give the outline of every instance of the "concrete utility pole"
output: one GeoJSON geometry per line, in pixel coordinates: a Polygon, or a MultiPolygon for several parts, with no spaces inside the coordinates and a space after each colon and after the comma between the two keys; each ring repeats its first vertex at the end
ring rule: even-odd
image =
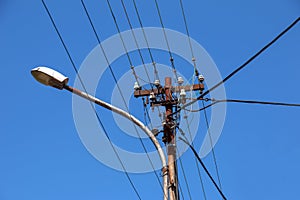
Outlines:
{"type": "Polygon", "coordinates": [[[163,88],[160,84],[156,84],[156,89],[146,90],[140,90],[140,88],[136,88],[134,95],[135,97],[150,96],[150,103],[151,107],[157,106],[161,106],[165,107],[165,119],[163,122],[163,132],[164,134],[162,140],[167,147],[167,151],[168,165],[167,169],[163,169],[163,175],[168,175],[168,185],[169,191],[168,195],[170,200],[179,200],[178,181],[177,171],[176,156],[176,129],[177,123],[172,115],[174,108],[178,106],[179,102],[178,98],[173,98],[173,92],[180,92],[181,96],[180,101],[185,101],[185,91],[191,91],[200,90],[201,93],[204,89],[204,84],[200,83],[200,84],[189,85],[185,86],[179,86],[173,87],[171,77],[165,77],[165,85],[163,88]],[[162,98],[156,98],[160,96],[162,98]]]}

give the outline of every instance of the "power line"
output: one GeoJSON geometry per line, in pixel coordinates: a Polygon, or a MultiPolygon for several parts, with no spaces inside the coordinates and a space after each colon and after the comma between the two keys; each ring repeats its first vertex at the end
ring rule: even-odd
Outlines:
{"type": "MultiPolygon", "coordinates": [[[[150,85],[152,90],[153,90],[153,86],[150,79],[147,68],[146,67],[144,59],[140,48],[135,34],[133,30],[133,27],[130,20],[126,7],[123,0],[121,0],[121,2],[123,9],[124,12],[128,23],[130,27],[131,32],[134,39],[135,44],[138,50],[139,55],[141,59],[145,72],[149,82],[151,83],[150,85]]],[[[161,112],[159,108],[158,107],[159,116],[161,116],[161,112]]],[[[118,27],[117,23],[116,26],[118,27]]],[[[116,19],[115,22],[117,22],[116,19]]],[[[111,10],[112,12],[112,9],[111,10]]],[[[119,31],[119,28],[118,29],[119,31]]],[[[119,33],[120,35],[120,32],[119,33]]],[[[154,64],[154,61],[153,62],[154,64]]],[[[155,67],[155,64],[154,65],[155,67]]],[[[155,69],[156,71],[156,68],[155,69]]]]}
{"type": "MultiPolygon", "coordinates": [[[[198,164],[196,157],[195,159],[194,157],[196,165],[199,178],[201,186],[201,187],[203,194],[204,200],[208,199],[206,198],[206,194],[203,181],[199,166],[199,162],[198,164]]],[[[188,133],[191,141],[191,145],[194,147],[193,139],[192,136],[190,126],[190,124],[187,118],[188,116],[186,114],[186,110],[184,110],[184,118],[186,122],[187,126],[188,133]]],[[[186,134],[178,127],[180,133],[184,136],[186,134]]]]}
{"type": "Polygon", "coordinates": [[[130,27],[131,32],[133,36],[135,44],[138,50],[139,55],[140,57],[145,71],[148,79],[149,81],[150,82],[151,82],[150,79],[148,72],[148,70],[146,68],[143,56],[142,55],[140,47],[139,49],[139,44],[138,44],[136,36],[133,30],[133,28],[130,20],[129,17],[126,7],[123,0],[121,0],[121,2],[126,18],[128,23],[130,27]]]}
{"type": "MultiPolygon", "coordinates": [[[[189,186],[186,175],[182,161],[181,157],[179,156],[179,152],[178,154],[180,166],[182,170],[182,172],[186,186],[188,192],[189,198],[191,200],[192,200],[192,198],[189,186]]],[[[177,152],[179,151],[179,150],[176,146],[177,152]]]]}
{"type": "MultiPolygon", "coordinates": [[[[182,200],[184,200],[183,190],[180,183],[178,181],[179,192],[182,198],[182,200]]],[[[173,198],[175,198],[174,196],[173,198]]]]}
{"type": "MultiPolygon", "coordinates": [[[[128,113],[129,113],[129,109],[122,92],[120,88],[118,83],[111,66],[108,60],[107,56],[101,43],[101,41],[97,32],[94,26],[90,16],[83,0],[81,0],[82,5],[88,18],[94,33],[101,48],[103,54],[109,67],[111,73],[118,88],[120,94],[122,98],[128,113]]],[[[142,146],[144,151],[146,154],[150,164],[158,181],[161,188],[163,188],[162,183],[161,185],[160,179],[154,167],[154,165],[149,155],[145,145],[141,138],[141,137],[135,125],[133,124],[134,129],[138,136],[140,142],[142,146]]],[[[124,49],[126,50],[131,66],[133,66],[131,62],[130,57],[128,53],[124,42],[122,38],[124,49]]],[[[119,34],[122,39],[120,32],[119,28],[117,25],[119,33],[119,34]]],[[[111,11],[113,10],[112,9],[109,3],[109,1],[107,1],[110,7],[111,11]]],[[[114,14],[112,13],[113,18],[114,16],[114,14]]],[[[116,20],[115,17],[114,19],[116,20]]],[[[164,195],[166,195],[165,193],[164,195]]]]}
{"type": "Polygon", "coordinates": [[[169,55],[170,57],[171,65],[173,69],[173,71],[175,75],[176,81],[178,80],[177,72],[175,67],[174,60],[170,47],[169,43],[165,29],[162,18],[159,6],[157,0],[154,0],[155,2],[156,7],[158,14],[161,26],[162,27],[164,36],[168,50],[169,55]]]}
{"type": "Polygon", "coordinates": [[[146,34],[144,28],[138,9],[137,5],[135,0],[133,0],[133,2],[136,14],[137,14],[138,20],[143,33],[144,38],[146,43],[148,52],[150,56],[151,61],[153,65],[154,69],[155,78],[158,80],[159,80],[159,77],[158,72],[156,68],[156,64],[153,57],[150,47],[146,34]]]}
{"type": "MultiPolygon", "coordinates": [[[[198,79],[199,73],[196,64],[196,59],[194,55],[194,51],[192,45],[189,31],[188,27],[185,13],[182,0],[179,0],[182,14],[184,22],[186,33],[188,37],[188,43],[189,45],[192,58],[192,60],[194,68],[194,74],[198,79]]],[[[206,195],[203,182],[200,171],[198,162],[197,161],[195,157],[195,161],[197,168],[198,176],[199,176],[202,189],[204,198],[206,200],[206,195]]],[[[216,168],[217,175],[220,187],[221,187],[221,184],[219,176],[218,169],[216,161],[215,152],[214,154],[214,149],[212,146],[213,158],[214,156],[214,161],[216,168]]],[[[192,137],[190,127],[187,118],[185,117],[186,121],[189,135],[192,142],[191,145],[194,146],[192,139],[192,137]]],[[[209,127],[207,127],[209,133],[210,135],[209,127]]],[[[186,117],[186,112],[184,109],[184,111],[186,117]]],[[[207,122],[207,117],[206,119],[206,124],[207,122]]],[[[206,118],[206,114],[205,112],[205,116],[206,118]]]]}
{"type": "Polygon", "coordinates": [[[114,25],[115,24],[121,40],[122,44],[127,56],[130,66],[133,66],[133,64],[130,57],[127,49],[123,38],[121,34],[121,32],[117,23],[116,18],[113,11],[109,0],[106,0],[107,3],[111,14],[114,21],[114,25]]]}
{"type": "MultiPolygon", "coordinates": [[[[90,104],[97,118],[97,119],[101,126],[112,148],[125,173],[127,178],[130,183],[130,184],[138,198],[141,200],[141,198],[126,169],[123,162],[120,157],[111,141],[111,140],[97,112],[96,111],[95,107],[93,105],[91,101],[90,104]]],[[[86,87],[85,87],[83,82],[79,74],[75,64],[69,52],[68,48],[67,48],[63,39],[60,33],[48,8],[44,1],[45,0],[42,0],[43,5],[49,17],[62,44],[74,69],[80,81],[82,86],[86,93],[87,93],[86,87]]]]}
{"type": "Polygon", "coordinates": [[[196,158],[195,157],[195,162],[197,163],[196,167],[197,165],[197,170],[199,175],[201,186],[201,187],[203,194],[204,200],[207,200],[206,193],[205,191],[203,182],[201,174],[198,163],[196,158]]]}
{"type": "Polygon", "coordinates": [[[180,109],[173,113],[172,114],[173,116],[177,112],[180,112],[181,109],[185,109],[187,107],[191,105],[199,100],[201,100],[204,96],[208,94],[223,84],[233,76],[237,73],[244,68],[255,59],[272,45],[278,40],[291,29],[300,21],[300,17],[299,17],[293,22],[285,29],[270,42],[261,49],[244,63],[232,72],[221,81],[219,82],[199,96],[194,100],[182,106],[180,109]]]}
{"type": "Polygon", "coordinates": [[[180,141],[181,140],[189,146],[192,150],[197,159],[206,173],[209,177],[213,184],[216,188],[221,196],[222,196],[223,200],[226,200],[227,199],[220,188],[219,187],[207,169],[205,165],[197,153],[198,152],[194,149],[195,148],[190,145],[192,144],[189,144],[187,140],[182,138],[183,137],[179,137],[180,141]]]}
{"type": "MultiPolygon", "coordinates": [[[[114,21],[116,27],[124,49],[126,53],[127,58],[130,65],[131,70],[133,71],[133,76],[134,74],[135,79],[139,86],[140,86],[138,79],[138,78],[134,69],[134,66],[132,61],[130,57],[124,41],[123,37],[122,37],[120,29],[117,23],[116,16],[115,16],[110,3],[108,0],[106,1],[109,7],[110,12],[114,21]]],[[[96,35],[96,31],[94,29],[94,31],[96,35]]]]}
{"type": "Polygon", "coordinates": [[[194,112],[198,112],[206,109],[216,104],[225,102],[236,103],[252,104],[269,105],[281,106],[296,107],[300,107],[300,104],[292,103],[274,102],[263,101],[247,100],[229,99],[218,100],[214,99],[208,99],[208,98],[205,100],[211,100],[212,102],[212,103],[202,108],[195,110],[188,110],[186,111],[194,112]]]}
{"type": "Polygon", "coordinates": [[[190,50],[192,54],[192,57],[194,57],[194,53],[191,43],[189,31],[187,23],[186,16],[185,14],[182,0],[180,0],[180,4],[181,10],[183,16],[184,22],[185,27],[188,38],[189,46],[190,46],[190,50]]]}
{"type": "MultiPolygon", "coordinates": [[[[179,0],[182,14],[184,22],[186,33],[188,37],[188,42],[190,49],[192,57],[192,59],[194,67],[194,72],[196,77],[198,78],[199,74],[199,73],[196,66],[196,58],[194,57],[194,53],[193,48],[191,42],[191,40],[187,23],[186,16],[185,14],[182,0],[179,0]]],[[[213,147],[212,144],[211,134],[208,122],[206,110],[203,111],[206,113],[204,113],[206,124],[210,139],[210,141],[212,149],[212,153],[215,167],[218,181],[220,189],[221,187],[222,189],[221,184],[220,177],[217,164],[215,152],[213,147]]],[[[201,176],[198,164],[198,162],[196,162],[197,164],[198,174],[200,177],[201,184],[203,185],[201,176]]],[[[191,137],[190,129],[188,124],[188,128],[190,136],[191,137]]],[[[206,200],[206,198],[205,191],[203,191],[203,193],[206,200]]],[[[187,118],[186,119],[187,123],[188,123],[187,118]]],[[[193,144],[194,143],[190,144],[193,145],[193,144]]],[[[204,103],[203,106],[204,108],[204,103]]],[[[192,141],[192,138],[191,139],[192,141]]]]}
{"type": "Polygon", "coordinates": [[[195,59],[194,54],[193,47],[192,47],[190,35],[188,27],[185,13],[182,0],[180,0],[180,4],[181,10],[183,17],[185,27],[188,38],[188,41],[192,57],[192,61],[194,66],[195,75],[198,76],[199,74],[199,73],[196,66],[196,57],[195,59]]]}
{"type": "MultiPolygon", "coordinates": [[[[139,13],[137,5],[135,0],[133,0],[133,3],[135,11],[136,14],[141,28],[142,30],[143,36],[145,40],[148,52],[154,69],[154,75],[155,79],[160,81],[159,75],[157,70],[156,63],[154,60],[154,58],[151,50],[150,47],[146,34],[142,21],[141,17],[139,13]]],[[[161,121],[163,121],[161,112],[159,107],[157,107],[161,121]]],[[[151,81],[148,83],[152,84],[151,81]]]]}
{"type": "MultiPolygon", "coordinates": [[[[205,122],[206,122],[207,129],[210,141],[210,143],[212,150],[213,159],[216,171],[216,173],[220,189],[222,190],[222,187],[218,167],[217,161],[214,148],[212,142],[212,140],[210,128],[207,115],[206,109],[204,109],[205,122]]],[[[205,106],[203,101],[202,100],[202,104],[203,108],[205,106]]]]}
{"type": "MultiPolygon", "coordinates": [[[[126,17],[128,24],[129,24],[132,35],[140,57],[147,77],[149,82],[150,82],[150,86],[153,91],[153,85],[151,83],[150,77],[147,69],[145,63],[142,53],[140,48],[135,34],[133,30],[133,27],[130,20],[126,7],[123,0],[121,0],[122,7],[126,17]]],[[[149,115],[148,109],[146,108],[143,110],[146,111],[149,121],[152,127],[151,119],[149,115]]],[[[120,33],[117,23],[116,25],[118,30],[120,35],[120,33]]],[[[159,115],[161,115],[160,110],[158,107],[159,115]]],[[[116,19],[115,22],[117,22],[116,19]]],[[[111,11],[112,13],[112,8],[111,11]]]]}

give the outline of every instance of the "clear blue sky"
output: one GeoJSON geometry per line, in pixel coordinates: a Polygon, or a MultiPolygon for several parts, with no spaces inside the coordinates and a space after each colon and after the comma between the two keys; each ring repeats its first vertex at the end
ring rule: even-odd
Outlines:
{"type": "MultiPolygon", "coordinates": [[[[75,200],[118,199],[137,199],[124,173],[112,169],[100,163],[87,151],[81,142],[74,125],[72,111],[72,96],[65,91],[60,91],[40,85],[31,77],[30,70],[37,65],[53,66],[58,70],[70,77],[71,85],[76,75],[43,6],[41,1],[0,0],[0,42],[1,46],[0,61],[1,77],[0,81],[2,90],[0,122],[0,200],[34,200],[71,199],[75,200]]],[[[299,122],[300,108],[275,107],[269,106],[228,104],[225,125],[220,139],[215,148],[224,193],[232,200],[269,199],[299,199],[300,139],[299,122]]],[[[227,75],[272,39],[300,15],[300,2],[296,0],[250,1],[192,1],[183,1],[191,37],[200,43],[212,57],[223,77],[227,75]]],[[[300,26],[299,24],[251,64],[225,84],[227,97],[232,98],[300,103],[299,85],[300,65],[300,26]]],[[[96,40],[85,16],[80,1],[48,1],[48,5],[78,68],[87,55],[97,44],[96,40]]],[[[117,33],[105,1],[86,1],[102,39],[107,38],[117,33]]],[[[162,194],[153,173],[129,174],[143,199],[162,199],[162,194]]],[[[163,19],[166,27],[185,33],[183,22],[178,1],[159,1],[163,19]]],[[[204,199],[192,154],[189,150],[182,158],[193,199],[204,199]]],[[[144,26],[160,26],[154,2],[137,0],[144,26]]],[[[129,30],[119,1],[111,1],[122,31],[129,30]]],[[[207,199],[221,199],[210,182],[205,178],[204,182],[207,199]]],[[[132,1],[126,1],[134,27],[139,28],[132,5],[132,1]]],[[[115,141],[123,133],[114,130],[114,125],[107,122],[106,126],[115,141]]],[[[216,178],[211,154],[203,160],[216,178]]],[[[181,173],[180,179],[185,199],[190,199],[181,173]]],[[[139,148],[138,140],[133,140],[131,148],[139,148]]],[[[168,65],[168,57],[161,56],[160,61],[168,65]]],[[[195,140],[195,146],[199,149],[203,141],[195,140]]],[[[120,140],[116,142],[125,148],[126,144],[120,140]]],[[[199,127],[205,128],[203,117],[199,127]]],[[[137,61],[136,65],[142,64],[137,61]]]]}

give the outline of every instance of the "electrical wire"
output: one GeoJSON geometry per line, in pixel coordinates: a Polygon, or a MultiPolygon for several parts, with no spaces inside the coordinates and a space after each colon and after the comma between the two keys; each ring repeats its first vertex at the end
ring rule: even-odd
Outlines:
{"type": "Polygon", "coordinates": [[[196,59],[194,55],[193,47],[192,47],[190,35],[188,27],[185,13],[182,0],[180,0],[180,5],[183,18],[186,31],[188,37],[188,41],[192,57],[193,66],[194,66],[195,75],[198,76],[199,74],[198,70],[197,69],[196,63],[196,59]]]}
{"type": "Polygon", "coordinates": [[[126,55],[128,59],[130,66],[134,66],[133,65],[132,61],[130,57],[127,49],[123,38],[121,34],[120,28],[119,27],[115,16],[113,11],[109,0],[106,0],[107,3],[111,14],[114,21],[114,25],[115,24],[121,40],[123,47],[126,53],[126,55]]]}
{"type": "MultiPolygon", "coordinates": [[[[203,181],[201,173],[199,166],[199,162],[198,164],[196,157],[195,159],[195,163],[197,168],[197,172],[199,177],[200,182],[202,191],[203,193],[204,200],[208,199],[206,198],[206,194],[203,181]]],[[[190,123],[188,121],[187,117],[186,110],[184,110],[184,114],[185,114],[184,118],[186,122],[187,126],[188,133],[190,138],[191,142],[190,144],[194,147],[193,139],[192,136],[191,132],[190,123]]],[[[185,136],[185,133],[178,127],[180,133],[184,136],[185,136]]]]}
{"type": "MultiPolygon", "coordinates": [[[[185,13],[182,0],[179,0],[182,14],[184,22],[186,33],[188,37],[188,43],[189,45],[192,58],[192,60],[194,68],[194,74],[198,79],[199,73],[196,64],[196,59],[194,55],[193,46],[192,48],[191,40],[188,27],[185,13]]],[[[196,161],[196,157],[195,160],[200,181],[204,197],[205,200],[206,198],[206,194],[204,189],[204,185],[202,179],[201,174],[197,160],[196,161]]],[[[192,139],[192,136],[187,118],[186,111],[184,110],[185,115],[186,117],[185,117],[190,138],[192,142],[191,145],[194,146],[192,139]]],[[[219,185],[221,185],[217,166],[215,156],[213,147],[212,146],[214,160],[218,177],[219,183],[219,185]]],[[[194,80],[193,78],[193,82],[194,84],[194,80]]],[[[209,126],[208,129],[209,131],[209,126]]],[[[207,122],[207,119],[206,120],[207,122]]],[[[209,132],[210,134],[210,131],[209,132]]]]}
{"type": "MultiPolygon", "coordinates": [[[[206,125],[210,141],[210,143],[212,151],[213,159],[215,167],[217,177],[220,189],[222,190],[222,188],[219,172],[219,168],[218,166],[216,157],[214,148],[212,142],[212,138],[209,124],[207,114],[206,109],[204,109],[204,113],[206,125]]],[[[205,107],[203,100],[202,102],[202,107],[205,107]]]]}
{"type": "Polygon", "coordinates": [[[133,27],[130,20],[126,7],[123,0],[121,0],[122,7],[126,17],[128,23],[130,27],[131,32],[134,39],[135,44],[137,48],[138,52],[142,62],[146,75],[149,81],[150,82],[151,82],[150,79],[148,71],[146,68],[143,56],[141,52],[141,50],[137,41],[136,35],[135,34],[133,30],[133,27]]]}
{"type": "MultiPolygon", "coordinates": [[[[93,110],[96,116],[98,121],[104,132],[114,152],[124,171],[127,178],[130,183],[130,184],[138,198],[141,200],[141,197],[137,190],[126,169],[123,162],[120,157],[113,144],[109,136],[107,131],[104,126],[92,102],[90,102],[91,107],[93,110]]],[[[62,44],[65,50],[72,65],[72,66],[76,73],[79,79],[82,86],[86,93],[87,93],[86,87],[85,87],[83,82],[79,74],[75,64],[65,43],[59,31],[51,14],[47,6],[44,1],[45,0],[41,0],[46,11],[49,17],[62,44]]]]}
{"type": "Polygon", "coordinates": [[[162,18],[159,6],[157,0],[154,0],[155,2],[156,7],[158,14],[161,26],[162,27],[164,36],[168,50],[169,55],[170,57],[171,65],[173,69],[174,74],[177,82],[178,79],[177,72],[175,67],[174,60],[170,47],[169,43],[165,29],[162,18]]]}
{"type": "Polygon", "coordinates": [[[232,103],[237,103],[252,104],[269,105],[281,106],[296,107],[300,107],[300,104],[292,103],[274,102],[263,101],[247,100],[229,99],[220,100],[212,99],[205,99],[207,100],[211,100],[212,102],[212,103],[202,108],[195,110],[190,110],[184,109],[190,112],[198,112],[206,109],[216,104],[221,103],[227,102],[232,103]]]}
{"type": "MultiPolygon", "coordinates": [[[[194,51],[192,45],[189,31],[188,27],[185,13],[182,0],[178,0],[180,1],[180,5],[183,18],[185,27],[186,33],[188,37],[188,43],[189,45],[192,58],[192,60],[194,68],[194,73],[197,78],[199,74],[196,64],[196,59],[194,55],[194,51]]],[[[197,170],[201,185],[204,197],[205,200],[206,200],[206,195],[202,178],[201,173],[199,167],[199,165],[195,157],[195,161],[197,168],[197,170]]],[[[186,122],[188,130],[189,135],[192,142],[191,145],[194,146],[192,139],[192,136],[188,120],[187,119],[186,111],[184,110],[186,122]]],[[[194,82],[194,77],[193,79],[193,84],[194,82]]],[[[214,157],[215,159],[215,155],[213,153],[214,157]]],[[[220,180],[218,178],[219,182],[220,184],[220,180]]],[[[217,173],[218,175],[218,170],[217,173]]]]}
{"type": "Polygon", "coordinates": [[[113,19],[121,40],[123,47],[126,53],[127,58],[130,65],[131,70],[132,70],[137,83],[138,83],[139,87],[140,86],[136,73],[134,69],[134,66],[132,61],[129,55],[128,51],[126,47],[125,42],[121,34],[121,32],[119,26],[118,26],[116,18],[113,11],[109,0],[105,1],[107,2],[109,9],[113,19]]]}
{"type": "MultiPolygon", "coordinates": [[[[145,40],[148,52],[154,69],[154,76],[157,81],[158,79],[160,83],[161,82],[159,76],[156,65],[156,61],[155,63],[154,58],[151,50],[150,47],[146,34],[142,21],[141,17],[139,13],[137,5],[135,0],[133,0],[133,3],[135,11],[136,14],[141,28],[143,33],[143,36],[145,40]]],[[[162,114],[159,107],[157,107],[159,113],[159,117],[161,121],[163,121],[162,114]]],[[[150,84],[152,84],[151,82],[150,84]]]]}
{"type": "Polygon", "coordinates": [[[133,2],[136,14],[138,18],[139,23],[142,30],[143,34],[147,47],[148,52],[154,69],[155,78],[158,80],[160,80],[159,77],[155,62],[151,51],[149,43],[145,32],[143,24],[139,13],[137,5],[135,0],[133,0],[133,2]]]}
{"type": "Polygon", "coordinates": [[[230,79],[233,76],[237,73],[244,68],[261,54],[265,51],[271,46],[278,40],[283,36],[291,29],[300,21],[300,17],[299,17],[293,22],[285,29],[271,41],[256,53],[251,57],[244,63],[232,72],[221,81],[214,85],[214,86],[207,90],[199,96],[198,95],[197,99],[190,102],[182,106],[182,107],[172,114],[173,115],[177,113],[175,112],[179,112],[182,110],[180,109],[184,109],[189,106],[201,99],[206,95],[208,94],[230,79]]]}
{"type": "Polygon", "coordinates": [[[223,200],[226,200],[227,199],[225,195],[224,195],[222,191],[217,184],[211,175],[203,162],[197,153],[197,152],[191,145],[187,140],[181,137],[178,138],[181,140],[189,146],[192,150],[197,159],[206,173],[209,177],[213,184],[216,188],[221,196],[222,196],[223,200]]]}
{"type": "Polygon", "coordinates": [[[192,200],[192,198],[189,186],[187,179],[187,178],[184,167],[182,161],[181,157],[179,155],[179,150],[176,145],[177,152],[177,156],[180,164],[181,170],[182,168],[182,173],[184,178],[184,182],[185,182],[189,197],[190,200],[192,200]]]}
{"type": "MultiPolygon", "coordinates": [[[[121,2],[124,12],[126,16],[127,21],[130,27],[130,29],[134,39],[136,47],[137,47],[139,55],[141,59],[144,69],[146,73],[147,79],[148,77],[148,82],[152,83],[151,82],[148,71],[146,67],[144,59],[142,55],[141,50],[137,41],[136,35],[135,34],[133,30],[133,27],[130,20],[126,7],[123,0],[121,0],[121,2]]],[[[152,127],[151,119],[149,115],[148,109],[146,107],[145,110],[147,113],[148,118],[151,125],[152,127]]],[[[161,112],[158,106],[159,117],[160,115],[161,117],[161,112]]],[[[150,84],[150,85],[153,92],[153,85],[154,84],[150,84]]],[[[155,68],[155,63],[154,66],[155,68]]]]}
{"type": "Polygon", "coordinates": [[[197,163],[196,167],[197,165],[197,171],[198,171],[201,184],[201,188],[203,193],[204,200],[207,200],[206,194],[204,186],[202,177],[199,167],[197,160],[196,158],[195,161],[197,163]]]}
{"type": "MultiPolygon", "coordinates": [[[[109,67],[110,71],[117,86],[120,94],[122,98],[126,108],[126,109],[129,114],[129,109],[119,85],[117,80],[115,76],[111,66],[108,60],[107,56],[101,43],[101,41],[89,14],[87,9],[83,0],[81,0],[82,5],[84,9],[90,23],[94,33],[101,48],[103,54],[109,67]]],[[[134,129],[138,136],[140,142],[142,146],[144,151],[146,154],[150,164],[158,181],[161,188],[163,189],[163,187],[159,177],[154,167],[154,165],[149,155],[145,145],[141,138],[140,134],[137,129],[137,127],[133,124],[134,129]]],[[[129,55],[126,48],[124,41],[123,42],[125,51],[127,52],[129,63],[130,61],[131,66],[133,66],[129,55]]],[[[111,13],[116,23],[116,19],[112,11],[109,1],[106,2],[108,3],[112,13],[111,13]]],[[[118,29],[119,33],[121,38],[122,38],[119,28],[118,29]]]]}
{"type": "MultiPolygon", "coordinates": [[[[179,192],[182,198],[182,200],[184,200],[183,190],[180,183],[178,181],[178,184],[179,192]]],[[[175,199],[174,195],[173,198],[174,199],[175,199]]],[[[178,197],[178,199],[179,199],[179,198],[178,197]]]]}
{"type": "MultiPolygon", "coordinates": [[[[133,30],[133,27],[130,20],[125,4],[123,0],[121,0],[122,7],[126,17],[128,23],[130,27],[131,32],[134,39],[135,44],[142,62],[147,77],[149,82],[151,82],[149,74],[145,64],[145,62],[140,48],[135,34],[133,30]]],[[[159,106],[158,108],[159,116],[161,116],[161,112],[159,106]]],[[[151,88],[152,92],[154,88],[153,89],[153,84],[150,84],[151,88]]],[[[118,31],[119,31],[118,25],[116,24],[118,31]]],[[[115,22],[117,22],[116,19],[115,22]]],[[[155,61],[151,62],[154,63],[154,62],[155,61]]],[[[154,66],[155,68],[155,63],[154,66]]],[[[112,12],[112,9],[111,10],[112,12]]],[[[119,33],[120,35],[120,32],[119,33]]],[[[156,71],[156,68],[155,69],[156,71]]],[[[148,113],[148,110],[147,111],[148,113]]],[[[149,113],[148,114],[149,116],[149,113]]]]}
{"type": "Polygon", "coordinates": [[[187,24],[186,16],[185,13],[182,0],[180,0],[180,4],[181,10],[183,17],[185,27],[188,38],[189,46],[190,46],[190,50],[192,54],[192,57],[194,57],[194,52],[192,47],[191,42],[189,31],[187,24]]]}

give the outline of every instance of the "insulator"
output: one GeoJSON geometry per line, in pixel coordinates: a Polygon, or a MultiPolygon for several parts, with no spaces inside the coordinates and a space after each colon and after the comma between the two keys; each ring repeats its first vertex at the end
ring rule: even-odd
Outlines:
{"type": "Polygon", "coordinates": [[[202,82],[204,81],[204,77],[201,73],[198,77],[198,79],[201,83],[202,82]]]}
{"type": "Polygon", "coordinates": [[[183,104],[185,104],[186,100],[186,94],[185,89],[181,89],[180,94],[180,102],[183,104]]]}
{"type": "Polygon", "coordinates": [[[182,85],[184,81],[185,80],[181,77],[178,77],[178,81],[177,79],[178,83],[178,84],[182,85]]]}
{"type": "Polygon", "coordinates": [[[134,90],[139,90],[140,88],[139,84],[137,83],[139,82],[135,82],[134,85],[134,90]]]}
{"type": "Polygon", "coordinates": [[[156,99],[156,97],[153,91],[152,93],[151,91],[150,96],[150,100],[152,101],[156,99]]]}
{"type": "Polygon", "coordinates": [[[180,93],[180,97],[182,97],[182,98],[186,97],[186,94],[185,89],[181,89],[180,93]]]}

